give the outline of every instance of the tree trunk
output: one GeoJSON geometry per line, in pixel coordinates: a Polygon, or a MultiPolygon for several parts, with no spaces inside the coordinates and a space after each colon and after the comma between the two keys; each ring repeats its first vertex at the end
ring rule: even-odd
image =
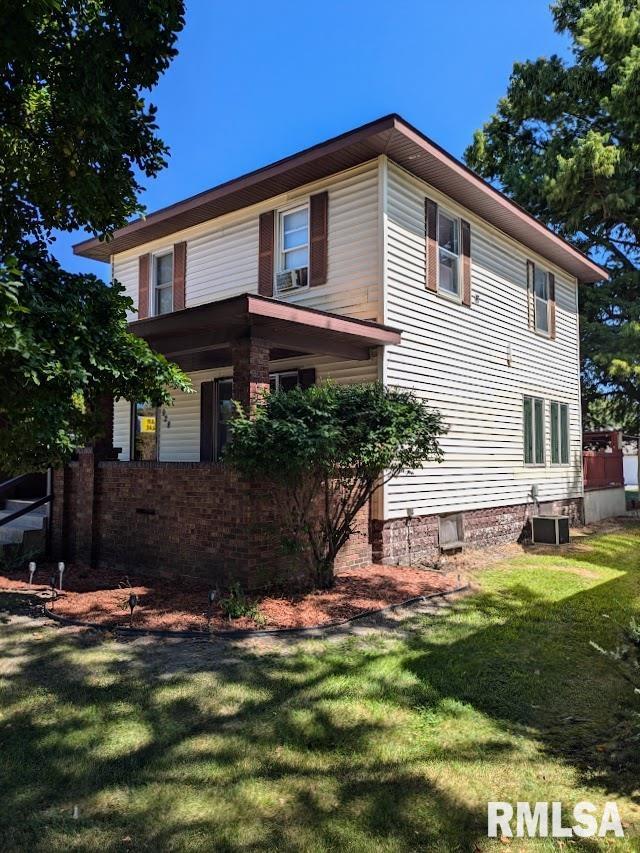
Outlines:
{"type": "Polygon", "coordinates": [[[332,588],[335,582],[334,569],[334,559],[327,558],[316,563],[316,584],[319,589],[328,589],[332,588]]]}

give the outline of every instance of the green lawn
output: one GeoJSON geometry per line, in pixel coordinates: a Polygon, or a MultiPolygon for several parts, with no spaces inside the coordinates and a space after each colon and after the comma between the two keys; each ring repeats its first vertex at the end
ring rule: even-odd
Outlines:
{"type": "MultiPolygon", "coordinates": [[[[560,800],[571,807],[580,800],[618,802],[629,840],[608,844],[591,840],[564,846],[572,850],[640,850],[640,748],[632,740],[640,701],[615,667],[588,645],[616,646],[619,623],[640,612],[640,526],[579,542],[569,555],[525,555],[477,573],[482,590],[441,615],[416,617],[399,632],[397,623],[375,634],[322,642],[291,643],[251,651],[237,644],[152,641],[120,642],[40,626],[20,617],[18,596],[1,597],[0,652],[0,851],[214,850],[219,851],[454,851],[506,849],[486,839],[486,800],[560,800]]],[[[512,840],[511,850],[558,850],[555,842],[512,840]]]]}

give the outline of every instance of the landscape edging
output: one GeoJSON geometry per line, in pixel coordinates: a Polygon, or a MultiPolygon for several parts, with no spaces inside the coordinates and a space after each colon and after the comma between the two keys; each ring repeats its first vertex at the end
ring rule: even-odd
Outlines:
{"type": "Polygon", "coordinates": [[[379,609],[364,611],[344,620],[313,626],[265,629],[239,629],[224,631],[212,631],[208,632],[193,630],[182,631],[165,629],[139,628],[115,625],[104,625],[76,620],[55,613],[46,607],[46,601],[43,606],[44,615],[63,625],[88,628],[105,632],[119,633],[130,636],[142,636],[147,635],[170,638],[207,639],[239,639],[290,634],[302,635],[341,627],[365,618],[383,614],[401,608],[470,590],[470,583],[452,589],[425,595],[416,596],[399,603],[388,605],[379,609]]]}

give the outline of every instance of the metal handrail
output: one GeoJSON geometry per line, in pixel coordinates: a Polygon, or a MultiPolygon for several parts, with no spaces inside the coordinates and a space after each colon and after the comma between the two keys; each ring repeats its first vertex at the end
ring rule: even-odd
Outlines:
{"type": "Polygon", "coordinates": [[[47,503],[51,502],[53,496],[49,494],[32,502],[23,508],[18,510],[6,517],[0,519],[0,527],[9,523],[27,514],[33,510],[47,503]]]}
{"type": "Polygon", "coordinates": [[[30,474],[23,474],[10,479],[0,483],[0,494],[2,494],[15,486],[23,480],[30,476],[30,474]]]}

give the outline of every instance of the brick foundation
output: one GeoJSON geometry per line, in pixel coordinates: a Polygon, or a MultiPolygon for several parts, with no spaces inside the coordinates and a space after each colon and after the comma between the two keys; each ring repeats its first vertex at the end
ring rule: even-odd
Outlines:
{"type": "MultiPolygon", "coordinates": [[[[54,474],[54,500],[52,512],[52,545],[54,556],[127,571],[170,576],[198,577],[225,588],[237,581],[248,591],[269,588],[303,589],[313,585],[307,552],[287,549],[271,487],[245,481],[225,464],[99,461],[90,449],[79,452],[77,461],[54,474]]],[[[364,566],[372,562],[392,564],[412,564],[435,561],[440,555],[438,514],[380,521],[370,519],[368,505],[359,513],[352,536],[338,555],[336,568],[364,566]]],[[[479,548],[530,540],[531,503],[463,512],[465,548],[479,548]]],[[[583,515],[582,498],[540,504],[541,514],[569,514],[572,524],[581,523],[583,515]]]]}
{"type": "MultiPolygon", "coordinates": [[[[396,564],[435,561],[440,556],[439,537],[439,515],[426,515],[384,521],[372,520],[372,561],[390,564],[396,564]]],[[[467,511],[463,513],[464,538],[465,548],[481,548],[516,542],[528,542],[531,537],[530,520],[533,510],[532,503],[467,511]]],[[[571,525],[581,524],[583,519],[583,502],[581,498],[541,503],[539,508],[540,514],[564,514],[569,516],[571,525]]]]}

